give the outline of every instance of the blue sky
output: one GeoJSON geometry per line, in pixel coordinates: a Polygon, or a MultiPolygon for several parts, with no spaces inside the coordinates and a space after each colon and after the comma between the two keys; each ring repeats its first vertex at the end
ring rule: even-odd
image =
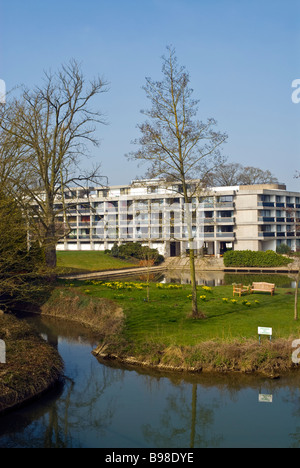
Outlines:
{"type": "Polygon", "coordinates": [[[73,57],[80,62],[87,79],[99,75],[111,83],[109,92],[98,97],[94,104],[106,114],[109,125],[98,127],[97,134],[102,146],[93,150],[93,159],[86,164],[102,162],[102,169],[111,184],[127,184],[137,175],[142,175],[143,171],[127,161],[124,155],[135,148],[130,142],[139,135],[136,125],[144,120],[139,110],[149,107],[142,88],[146,76],[161,80],[161,58],[168,44],[174,44],[179,62],[189,71],[195,98],[200,100],[198,119],[213,117],[218,121],[218,129],[228,133],[229,138],[223,152],[233,162],[269,169],[292,190],[300,190],[300,181],[293,178],[296,169],[300,169],[299,159],[300,145],[300,105],[292,102],[292,81],[300,78],[300,0],[50,0],[0,0],[0,78],[5,80],[8,90],[21,83],[30,87],[41,83],[44,70],[55,70],[73,57]]]}

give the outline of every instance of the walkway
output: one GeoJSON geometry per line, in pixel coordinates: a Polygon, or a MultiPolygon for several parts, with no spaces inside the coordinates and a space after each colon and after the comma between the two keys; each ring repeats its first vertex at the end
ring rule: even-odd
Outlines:
{"type": "Polygon", "coordinates": [[[127,277],[131,276],[144,275],[148,273],[152,274],[155,273],[163,272],[166,270],[166,266],[163,264],[155,267],[146,268],[148,267],[136,267],[117,270],[109,270],[92,272],[81,274],[77,274],[63,275],[59,277],[62,279],[76,279],[80,280],[97,278],[98,279],[106,279],[116,277],[127,277]]]}

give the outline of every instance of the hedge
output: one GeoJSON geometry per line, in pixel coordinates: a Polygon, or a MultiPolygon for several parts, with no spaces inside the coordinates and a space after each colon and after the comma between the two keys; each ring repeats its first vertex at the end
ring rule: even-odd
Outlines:
{"type": "Polygon", "coordinates": [[[271,250],[265,252],[261,251],[256,251],[246,250],[244,251],[227,251],[224,255],[224,265],[227,267],[276,267],[283,266],[287,265],[291,263],[291,259],[278,254],[271,250]]]}

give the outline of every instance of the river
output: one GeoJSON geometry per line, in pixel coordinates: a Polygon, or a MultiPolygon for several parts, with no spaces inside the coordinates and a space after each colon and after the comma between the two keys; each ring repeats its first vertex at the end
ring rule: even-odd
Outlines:
{"type": "Polygon", "coordinates": [[[15,448],[136,448],[168,449],[189,448],[212,448],[265,447],[300,448],[300,375],[295,374],[278,380],[270,380],[259,377],[235,375],[174,375],[103,365],[90,353],[96,344],[95,338],[83,327],[71,323],[38,317],[26,317],[37,328],[43,337],[56,346],[65,363],[65,379],[62,383],[34,402],[0,417],[0,447],[15,448]]]}

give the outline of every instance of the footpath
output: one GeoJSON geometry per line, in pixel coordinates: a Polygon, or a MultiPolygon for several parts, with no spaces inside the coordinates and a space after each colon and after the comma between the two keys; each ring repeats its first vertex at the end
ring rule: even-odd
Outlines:
{"type": "Polygon", "coordinates": [[[151,274],[156,273],[163,272],[167,269],[165,263],[155,267],[137,267],[122,269],[113,270],[109,270],[90,272],[82,274],[78,274],[62,275],[59,277],[62,279],[76,279],[80,280],[96,278],[99,279],[106,279],[116,277],[127,277],[139,275],[143,275],[149,273],[151,274]]]}

